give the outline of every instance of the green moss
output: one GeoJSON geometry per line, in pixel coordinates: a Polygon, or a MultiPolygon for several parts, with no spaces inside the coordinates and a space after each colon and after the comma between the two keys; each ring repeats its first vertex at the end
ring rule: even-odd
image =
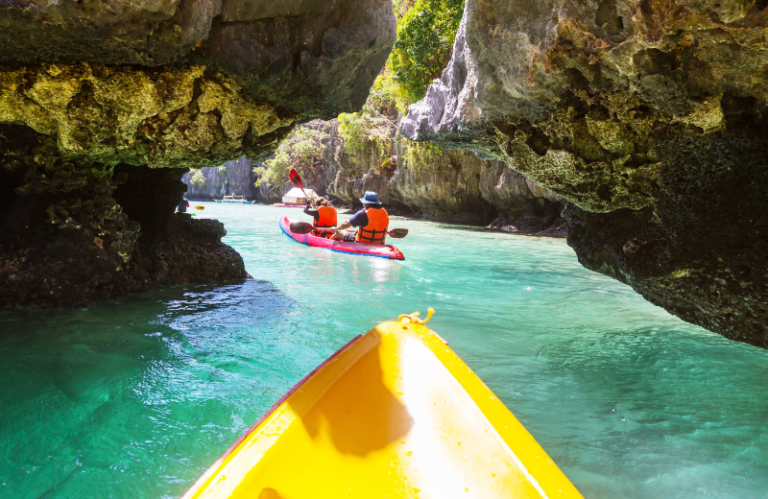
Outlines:
{"type": "Polygon", "coordinates": [[[0,123],[24,124],[42,136],[51,138],[56,145],[55,156],[81,163],[148,165],[152,167],[199,167],[224,162],[239,155],[257,156],[274,147],[273,140],[260,141],[294,125],[292,117],[280,117],[272,107],[248,97],[235,82],[223,75],[210,72],[201,66],[155,68],[151,70],[78,63],[74,64],[51,64],[13,70],[0,70],[0,123]]]}

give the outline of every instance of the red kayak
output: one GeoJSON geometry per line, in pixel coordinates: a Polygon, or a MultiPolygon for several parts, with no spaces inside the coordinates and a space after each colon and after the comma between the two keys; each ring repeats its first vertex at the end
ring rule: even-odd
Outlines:
{"type": "Polygon", "coordinates": [[[398,249],[391,245],[379,245],[343,242],[315,236],[308,234],[296,233],[291,231],[291,223],[298,222],[284,215],[280,222],[280,227],[284,234],[290,238],[298,242],[309,246],[318,247],[338,252],[400,260],[405,260],[403,253],[398,249]]]}

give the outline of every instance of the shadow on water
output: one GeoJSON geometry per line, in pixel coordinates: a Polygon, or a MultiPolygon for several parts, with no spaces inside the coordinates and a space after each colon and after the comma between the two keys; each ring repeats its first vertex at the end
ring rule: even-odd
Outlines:
{"type": "Polygon", "coordinates": [[[324,431],[328,434],[335,448],[341,453],[363,457],[372,452],[383,448],[406,435],[413,424],[413,420],[407,409],[392,393],[383,382],[383,372],[381,364],[381,345],[375,334],[371,339],[378,345],[367,352],[334,382],[318,401],[309,408],[292,404],[292,410],[301,415],[301,421],[311,437],[316,440],[324,431]]]}

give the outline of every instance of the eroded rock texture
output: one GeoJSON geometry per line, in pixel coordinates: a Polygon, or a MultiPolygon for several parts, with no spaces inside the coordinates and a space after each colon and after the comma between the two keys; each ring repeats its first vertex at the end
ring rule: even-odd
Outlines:
{"type": "Polygon", "coordinates": [[[74,168],[52,172],[50,177],[40,170],[33,175],[0,170],[0,280],[0,303],[5,305],[82,306],[99,299],[115,298],[133,291],[142,291],[159,284],[179,284],[189,282],[227,282],[247,277],[242,259],[234,250],[220,242],[226,232],[220,222],[213,220],[194,220],[187,214],[173,214],[176,200],[181,198],[186,187],[179,180],[187,169],[158,169],[121,165],[114,170],[74,168]]]}
{"type": "Polygon", "coordinates": [[[395,21],[389,0],[338,0],[334,2],[294,0],[47,1],[0,2],[0,256],[0,281],[17,283],[0,291],[0,304],[78,305],[163,283],[241,278],[246,275],[239,255],[219,242],[224,229],[216,222],[171,216],[185,188],[179,179],[186,168],[217,165],[244,155],[257,162],[269,155],[295,124],[314,118],[329,118],[360,109],[395,40],[395,21]]]}
{"type": "Polygon", "coordinates": [[[651,301],[681,317],[731,338],[768,347],[768,262],[764,256],[767,243],[768,205],[765,150],[768,53],[765,36],[768,19],[765,1],[672,1],[632,2],[620,0],[587,1],[469,0],[449,68],[401,123],[401,132],[411,138],[458,149],[478,150],[488,158],[498,158],[536,182],[571,201],[569,240],[584,266],[623,280],[651,301]]]}

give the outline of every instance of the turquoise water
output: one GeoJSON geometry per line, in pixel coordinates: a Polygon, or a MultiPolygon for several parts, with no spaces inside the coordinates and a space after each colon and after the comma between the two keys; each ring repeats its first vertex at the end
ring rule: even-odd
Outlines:
{"type": "Polygon", "coordinates": [[[730,341],[683,322],[644,301],[628,287],[582,268],[563,240],[518,236],[418,221],[395,221],[392,225],[410,228],[410,236],[396,242],[408,259],[404,262],[351,256],[306,247],[286,239],[278,229],[278,217],[286,211],[301,216],[299,210],[203,203],[206,209],[198,214],[223,220],[229,232],[226,241],[241,253],[254,280],[241,285],[172,287],[82,309],[0,311],[0,495],[4,498],[137,498],[178,497],[251,424],[305,374],[350,339],[384,319],[433,306],[437,311],[430,324],[519,418],[587,498],[766,498],[768,486],[768,351],[730,341]]]}

